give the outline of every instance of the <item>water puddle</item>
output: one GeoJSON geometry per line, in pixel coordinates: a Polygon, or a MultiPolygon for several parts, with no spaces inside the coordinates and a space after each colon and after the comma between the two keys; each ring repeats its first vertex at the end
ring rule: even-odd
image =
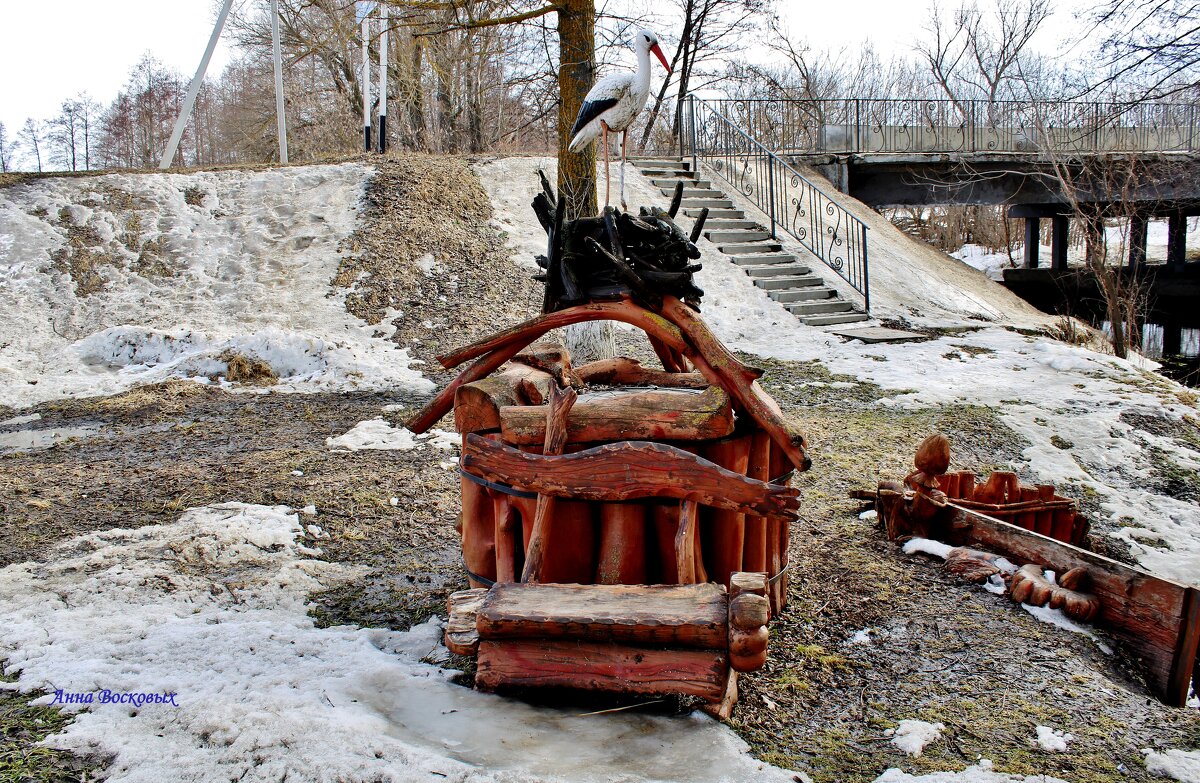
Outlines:
{"type": "Polygon", "coordinates": [[[84,439],[94,436],[100,432],[102,426],[96,425],[25,430],[0,434],[0,453],[25,452],[45,449],[73,439],[84,439]]]}

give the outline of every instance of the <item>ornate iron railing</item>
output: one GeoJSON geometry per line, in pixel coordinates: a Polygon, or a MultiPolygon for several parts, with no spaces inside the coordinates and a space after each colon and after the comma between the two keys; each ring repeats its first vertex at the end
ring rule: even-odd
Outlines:
{"type": "Polygon", "coordinates": [[[778,154],[831,153],[952,153],[959,152],[1037,153],[1046,151],[1099,153],[1196,151],[1200,144],[1200,114],[1194,104],[1025,101],[953,101],[942,99],[859,99],[817,100],[725,99],[708,101],[712,108],[778,154]]]}
{"type": "Polygon", "coordinates": [[[701,161],[768,216],[772,238],[780,227],[837,273],[863,296],[865,310],[870,310],[868,265],[867,226],[776,154],[704,100],[689,95],[688,115],[681,144],[684,157],[691,157],[695,171],[701,161]]]}

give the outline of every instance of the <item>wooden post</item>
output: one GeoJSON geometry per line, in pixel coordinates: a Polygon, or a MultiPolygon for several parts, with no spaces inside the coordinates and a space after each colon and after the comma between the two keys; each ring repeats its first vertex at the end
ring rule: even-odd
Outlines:
{"type": "Polygon", "coordinates": [[[494,492],[493,509],[495,532],[496,570],[496,582],[515,582],[515,521],[509,494],[494,492]]]}
{"type": "MultiPolygon", "coordinates": [[[[526,554],[525,568],[522,577],[522,582],[537,582],[541,580],[550,521],[555,505],[555,497],[541,494],[538,499],[530,541],[526,554]]],[[[543,453],[548,456],[561,454],[567,438],[567,428],[566,423],[569,412],[577,399],[577,395],[573,388],[560,389],[555,385],[551,390],[547,415],[546,438],[543,453]]]]}
{"type": "MultiPolygon", "coordinates": [[[[767,538],[766,519],[760,516],[746,516],[745,521],[745,539],[743,555],[743,569],[752,572],[766,572],[768,567],[767,550],[767,538]]],[[[748,477],[762,481],[769,481],[770,453],[770,438],[764,431],[757,430],[753,433],[747,472],[748,477]]]]}
{"type": "Polygon", "coordinates": [[[603,503],[600,508],[600,541],[595,582],[599,584],[618,584],[635,585],[647,583],[646,539],[647,535],[647,509],[644,503],[603,503]]]}
{"type": "Polygon", "coordinates": [[[677,584],[693,584],[697,582],[695,549],[698,505],[693,501],[685,499],[680,506],[677,531],[675,536],[674,545],[677,579],[677,584]]]}
{"type": "MultiPolygon", "coordinates": [[[[737,512],[714,509],[703,515],[701,527],[701,535],[711,571],[710,578],[721,584],[727,584],[732,573],[742,570],[742,564],[745,539],[745,515],[737,512]]],[[[742,435],[718,441],[708,446],[704,456],[712,462],[736,473],[746,475],[749,463],[752,435],[742,435]]]]}
{"type": "MultiPolygon", "coordinates": [[[[463,557],[466,568],[473,573],[488,580],[495,581],[496,574],[495,530],[493,520],[493,506],[485,488],[463,475],[461,479],[462,493],[461,530],[463,557]]],[[[484,582],[470,578],[471,587],[487,587],[484,582]]]]}

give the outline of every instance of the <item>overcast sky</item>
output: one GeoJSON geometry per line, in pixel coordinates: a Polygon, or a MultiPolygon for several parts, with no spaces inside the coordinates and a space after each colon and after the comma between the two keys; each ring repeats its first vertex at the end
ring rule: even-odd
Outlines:
{"type": "MultiPolygon", "coordinates": [[[[104,105],[110,102],[124,83],[133,64],[147,51],[190,78],[203,54],[220,3],[216,0],[57,0],[48,2],[0,0],[0,29],[6,30],[5,45],[0,48],[0,118],[12,136],[28,117],[44,119],[55,114],[62,101],[85,90],[104,105]]],[[[807,39],[812,49],[856,49],[867,40],[885,57],[893,53],[908,54],[925,21],[930,0],[778,0],[779,13],[795,39],[807,39]]],[[[1076,28],[1070,13],[1083,0],[1057,0],[1058,11],[1041,35],[1040,48],[1051,52],[1076,28]]],[[[210,67],[209,75],[217,75],[230,59],[230,48],[221,42],[210,67]]],[[[979,0],[985,8],[990,0],[979,0]]]]}

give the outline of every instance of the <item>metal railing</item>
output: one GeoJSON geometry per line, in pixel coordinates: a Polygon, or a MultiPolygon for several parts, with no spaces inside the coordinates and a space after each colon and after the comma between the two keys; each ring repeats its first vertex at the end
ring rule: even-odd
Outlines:
{"type": "Polygon", "coordinates": [[[856,98],[823,100],[723,99],[708,101],[712,109],[779,154],[832,153],[962,153],[969,152],[1034,153],[1047,151],[1094,153],[1123,152],[1194,152],[1200,145],[1200,115],[1195,104],[1026,101],[952,101],[944,99],[882,99],[856,98]]]}
{"type": "Polygon", "coordinates": [[[768,216],[772,238],[780,227],[832,269],[863,296],[866,312],[870,311],[867,235],[867,226],[775,153],[707,102],[694,96],[689,96],[687,120],[681,142],[684,157],[692,157],[693,169],[697,171],[701,161],[768,216]]]}

